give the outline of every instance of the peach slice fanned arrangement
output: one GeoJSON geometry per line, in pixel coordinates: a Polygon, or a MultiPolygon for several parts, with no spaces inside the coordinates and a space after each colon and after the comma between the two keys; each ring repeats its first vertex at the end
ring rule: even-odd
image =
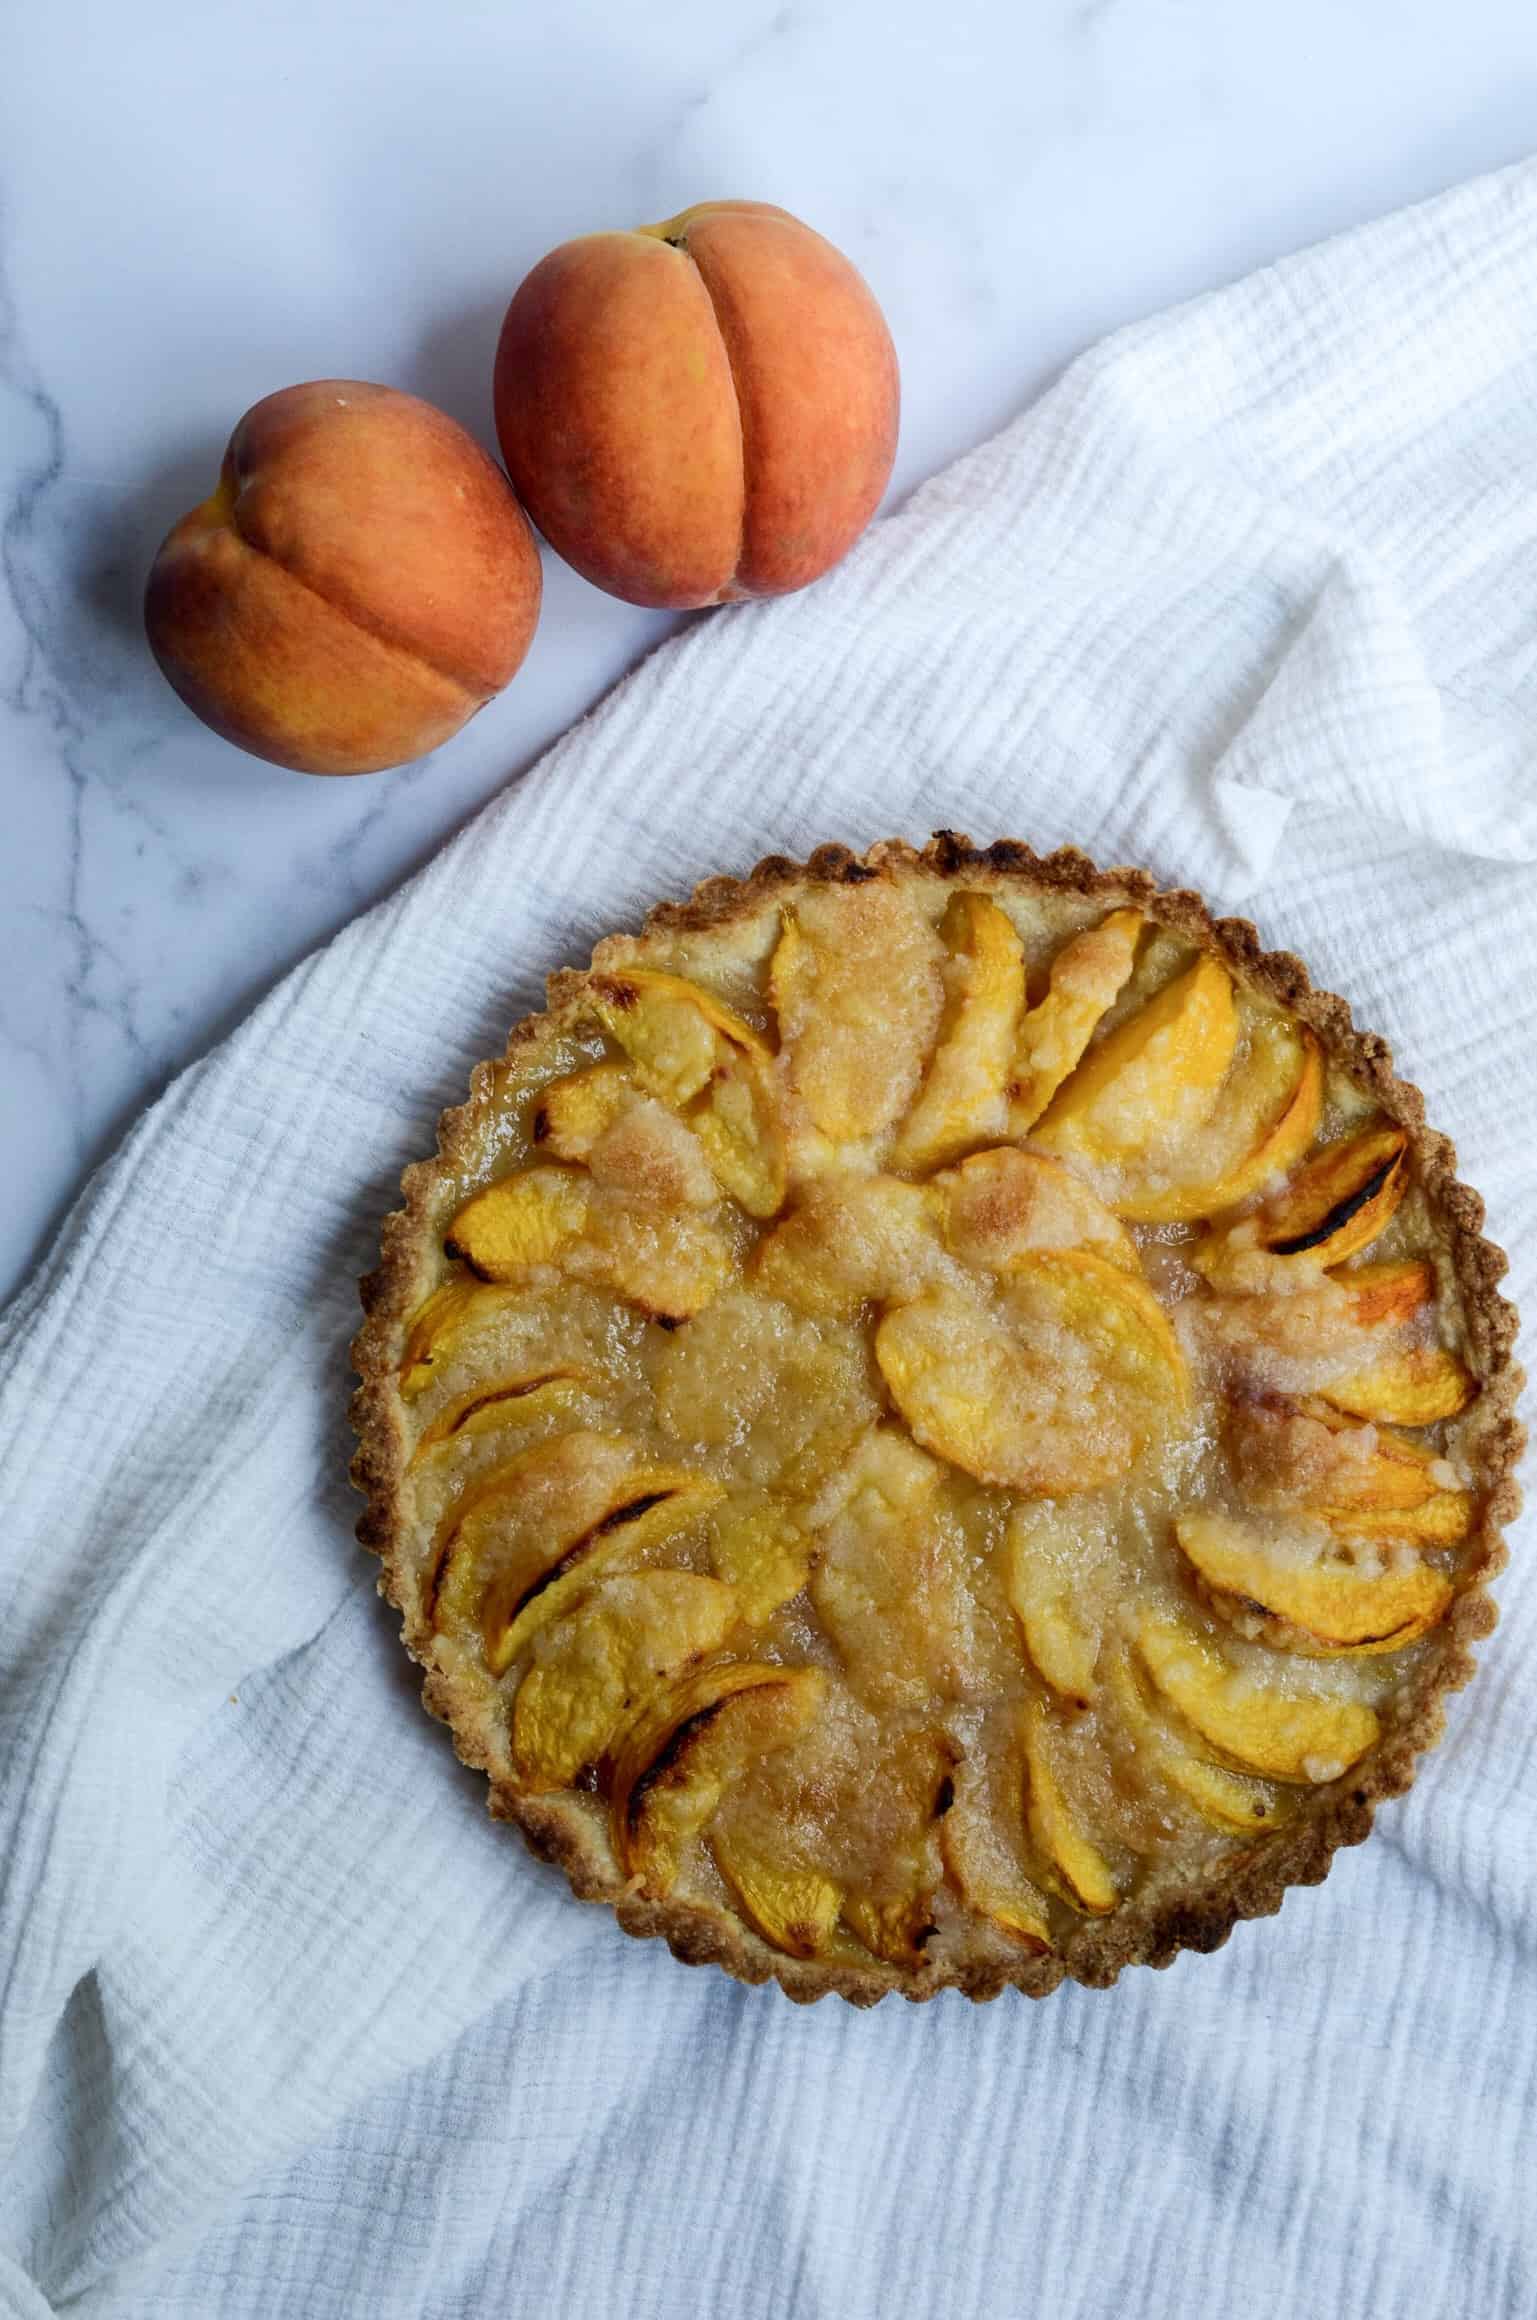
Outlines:
{"type": "Polygon", "coordinates": [[[801,1999],[1109,1984],[1126,1965],[1212,1947],[1367,1834],[1378,1801],[1404,1791],[1487,1632],[1520,1441],[1502,1259],[1415,1091],[1294,960],[1139,873],[946,837],[715,880],[551,983],[548,1013],[521,1023],[406,1181],[357,1339],[360,1529],[462,1757],[488,1774],[492,1807],[632,1931],[801,1999]]]}

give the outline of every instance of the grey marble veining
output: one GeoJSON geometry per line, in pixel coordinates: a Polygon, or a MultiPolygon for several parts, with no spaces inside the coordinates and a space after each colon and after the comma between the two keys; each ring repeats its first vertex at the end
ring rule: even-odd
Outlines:
{"type": "Polygon", "coordinates": [[[138,627],[143,575],[161,533],[210,486],[229,425],[259,394],[330,372],[387,379],[431,396],[487,437],[490,359],[505,297],[536,256],[572,231],[665,215],[710,193],[752,194],[797,209],[851,252],[886,304],[903,360],[906,417],[894,497],[1004,420],[1095,336],[1308,240],[1517,156],[1530,141],[1537,59],[1528,0],[1464,0],[1451,44],[1439,0],[1299,0],[1280,17],[1211,0],[984,0],[943,11],[909,0],[677,5],[647,13],[599,0],[558,10],[275,0],[256,15],[177,0],[144,10],[60,0],[12,14],[0,99],[0,950],[0,1298],[16,1285],[88,1169],[136,1111],[299,957],[396,882],[603,691],[670,624],[609,601],[548,560],[546,613],[528,665],[510,690],[434,760],[359,782],[312,782],[239,755],[190,720],[153,669],[138,627]]]}

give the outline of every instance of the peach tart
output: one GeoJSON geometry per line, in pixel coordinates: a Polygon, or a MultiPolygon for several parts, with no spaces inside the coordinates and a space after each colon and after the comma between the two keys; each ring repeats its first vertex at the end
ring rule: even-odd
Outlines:
{"type": "Polygon", "coordinates": [[[550,982],[548,1012],[520,1023],[404,1182],[355,1347],[361,1533],[462,1758],[488,1775],[491,1808],[633,1932],[799,1999],[1108,1985],[1124,1966],[1212,1948],[1367,1834],[1378,1801],[1404,1792],[1496,1616],[1487,1590],[1516,1501],[1514,1322],[1477,1198],[1382,1043],[1251,928],[1132,871],[940,834],[921,854],[896,842],[714,880],[550,982]]]}

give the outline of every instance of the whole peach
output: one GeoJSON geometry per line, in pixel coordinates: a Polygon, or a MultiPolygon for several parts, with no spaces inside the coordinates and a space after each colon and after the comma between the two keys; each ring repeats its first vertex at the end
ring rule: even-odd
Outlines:
{"type": "Polygon", "coordinates": [[[838,562],[869,522],[889,478],[898,434],[899,386],[896,356],[880,306],[848,259],[788,212],[756,202],[724,201],[699,205],[662,224],[577,238],[546,255],[515,292],[502,329],[493,379],[497,432],[513,484],[552,547],[593,583],[636,604],[682,608],[798,590],[838,562]]]}
{"type": "Polygon", "coordinates": [[[432,405],[404,392],[353,380],[322,380],[274,392],[248,411],[233,430],[215,493],[173,527],[156,556],[145,591],[145,626],[157,661],[182,700],[214,730],[251,753],[318,775],[371,772],[421,755],[442,743],[507,683],[524,659],[539,615],[542,571],[530,528],[500,468],[462,428],[432,405]]]}

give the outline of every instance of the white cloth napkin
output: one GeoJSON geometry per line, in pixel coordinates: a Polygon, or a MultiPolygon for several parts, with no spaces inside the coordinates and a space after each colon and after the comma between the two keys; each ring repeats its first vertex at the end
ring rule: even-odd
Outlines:
{"type": "Polygon", "coordinates": [[[291,976],[224,1047],[177,1082],[86,1190],[45,1266],[4,1322],[0,1440],[0,2308],[159,2320],[284,2320],[534,2312],[571,2320],[864,2320],[865,2315],[1528,2315],[1537,2305],[1537,1746],[1537,1583],[1518,1534],[1500,1631],[1421,1784],[1329,1878],[1214,1956],[1045,2002],[797,2009],[628,1941],[486,1820],[481,1789],[430,1722],[350,1527],[347,1347],[380,1216],[472,1064],[595,937],[721,866],[937,826],[1081,845],[1244,905],[1390,1038],[1482,1189],[1528,1307],[1537,1291],[1537,165],[1526,165],[1305,255],[1107,343],[1012,428],[935,480],[810,594],[715,616],[655,657],[414,881],[291,976]]]}

